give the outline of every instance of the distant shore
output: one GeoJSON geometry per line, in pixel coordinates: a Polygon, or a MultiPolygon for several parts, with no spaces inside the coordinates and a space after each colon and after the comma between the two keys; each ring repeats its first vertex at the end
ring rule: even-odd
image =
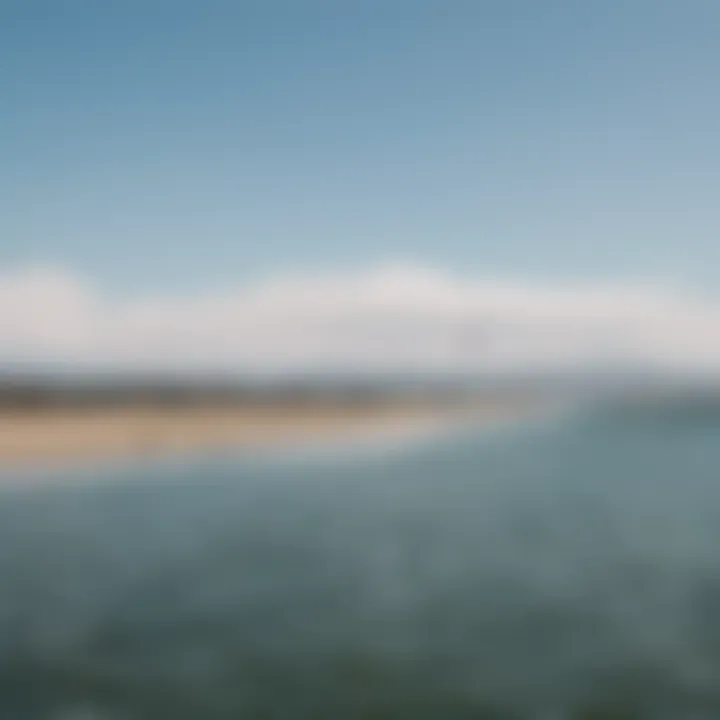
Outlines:
{"type": "Polygon", "coordinates": [[[468,404],[428,402],[395,401],[367,403],[304,403],[236,405],[216,404],[163,407],[145,406],[141,404],[118,407],[0,408],[0,467],[47,466],[76,461],[170,455],[200,450],[230,450],[234,448],[269,447],[291,443],[341,440],[359,433],[392,431],[420,424],[453,422],[472,417],[473,421],[501,421],[518,415],[523,409],[516,403],[494,401],[468,404]]]}

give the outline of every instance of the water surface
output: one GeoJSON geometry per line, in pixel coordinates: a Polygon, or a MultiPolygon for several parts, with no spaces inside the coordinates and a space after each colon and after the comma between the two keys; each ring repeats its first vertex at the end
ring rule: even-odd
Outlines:
{"type": "Polygon", "coordinates": [[[533,422],[493,432],[468,431],[423,438],[423,442],[346,449],[332,454],[307,451],[277,457],[231,457],[142,464],[66,477],[47,486],[4,488],[0,502],[0,718],[316,718],[718,718],[720,708],[720,413],[669,405],[646,412],[600,409],[553,422],[533,422]]]}

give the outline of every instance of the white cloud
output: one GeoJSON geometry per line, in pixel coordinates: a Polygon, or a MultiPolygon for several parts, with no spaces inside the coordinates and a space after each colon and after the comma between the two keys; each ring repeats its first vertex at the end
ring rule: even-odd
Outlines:
{"type": "Polygon", "coordinates": [[[678,290],[650,286],[624,287],[559,286],[481,279],[466,281],[433,269],[387,266],[350,275],[297,276],[185,297],[161,296],[110,302],[88,284],[62,270],[40,269],[0,274],[0,347],[2,357],[127,367],[228,369],[304,367],[429,369],[520,367],[627,360],[689,370],[720,369],[720,301],[705,301],[678,290]]]}

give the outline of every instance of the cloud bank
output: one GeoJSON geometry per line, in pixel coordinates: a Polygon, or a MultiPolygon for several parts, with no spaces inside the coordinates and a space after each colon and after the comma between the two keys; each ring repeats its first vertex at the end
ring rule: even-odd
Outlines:
{"type": "Polygon", "coordinates": [[[720,299],[706,299],[678,289],[648,285],[630,286],[547,285],[483,278],[467,280],[430,268],[390,265],[351,274],[296,275],[187,296],[156,295],[112,301],[91,284],[64,270],[38,268],[0,274],[0,361],[61,363],[121,369],[236,370],[356,370],[461,371],[596,366],[621,363],[689,371],[720,371],[720,299]]]}

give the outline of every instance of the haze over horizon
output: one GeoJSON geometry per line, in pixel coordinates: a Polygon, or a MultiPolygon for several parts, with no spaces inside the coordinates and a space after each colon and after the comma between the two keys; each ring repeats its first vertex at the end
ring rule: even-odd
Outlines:
{"type": "Polygon", "coordinates": [[[720,160],[718,75],[720,71],[720,6],[701,0],[681,4],[639,0],[577,3],[569,0],[488,2],[405,0],[337,3],[326,0],[192,3],[150,0],[110,6],[83,0],[60,4],[44,0],[10,0],[0,8],[0,74],[5,102],[0,124],[0,185],[5,201],[0,219],[0,363],[35,361],[159,368],[340,367],[463,370],[625,362],[672,369],[720,371],[720,299],[714,289],[720,252],[720,160]]]}

